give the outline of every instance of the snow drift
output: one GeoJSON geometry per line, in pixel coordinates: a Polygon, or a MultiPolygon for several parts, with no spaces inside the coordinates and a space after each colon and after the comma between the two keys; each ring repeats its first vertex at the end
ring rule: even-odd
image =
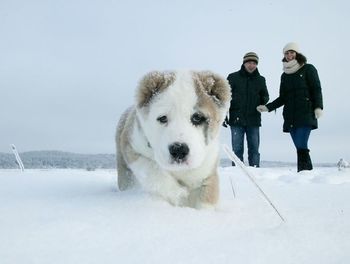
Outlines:
{"type": "Polygon", "coordinates": [[[119,192],[115,188],[116,174],[115,170],[27,170],[23,173],[17,170],[0,170],[0,258],[2,264],[17,263],[189,263],[260,263],[273,264],[348,263],[350,255],[350,170],[339,171],[335,168],[317,168],[309,172],[296,173],[294,167],[249,169],[255,176],[258,182],[285,218],[286,222],[282,221],[239,168],[235,167],[220,168],[220,181],[221,191],[219,207],[215,210],[202,210],[174,207],[163,201],[148,195],[139,190],[119,192]],[[233,196],[231,181],[237,196],[233,196]]]}

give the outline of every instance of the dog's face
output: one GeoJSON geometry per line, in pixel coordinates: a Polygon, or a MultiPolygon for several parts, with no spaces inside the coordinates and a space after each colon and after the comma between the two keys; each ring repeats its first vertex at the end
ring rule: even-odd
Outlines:
{"type": "Polygon", "coordinates": [[[164,169],[173,171],[191,169],[196,168],[202,164],[210,149],[213,143],[217,144],[219,130],[228,109],[230,98],[230,89],[226,81],[220,77],[210,72],[185,72],[181,73],[169,72],[151,72],[143,78],[137,92],[137,114],[140,124],[153,151],[156,162],[164,169]]]}

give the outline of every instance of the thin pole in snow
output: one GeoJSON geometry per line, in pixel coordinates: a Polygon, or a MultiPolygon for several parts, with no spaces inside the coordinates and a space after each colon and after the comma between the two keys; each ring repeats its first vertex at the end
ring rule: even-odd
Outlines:
{"type": "Polygon", "coordinates": [[[233,195],[234,198],[236,198],[236,194],[233,186],[232,180],[230,174],[229,176],[230,182],[233,195]]]}
{"type": "Polygon", "coordinates": [[[227,145],[223,145],[223,148],[228,157],[234,162],[239,165],[239,166],[245,173],[248,177],[258,189],[263,196],[266,200],[276,212],[279,216],[284,223],[285,221],[285,220],[275,206],[268,197],[258,184],[256,182],[253,175],[249,172],[243,162],[236,156],[234,152],[231,151],[227,145]]]}
{"type": "Polygon", "coordinates": [[[17,162],[22,172],[24,171],[24,166],[22,161],[14,144],[11,144],[11,148],[15,156],[17,162]]]}

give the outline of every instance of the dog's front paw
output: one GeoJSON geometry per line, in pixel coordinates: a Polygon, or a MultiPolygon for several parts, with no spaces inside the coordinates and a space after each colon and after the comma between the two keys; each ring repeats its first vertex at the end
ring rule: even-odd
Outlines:
{"type": "Polygon", "coordinates": [[[169,194],[168,200],[172,205],[177,206],[187,206],[188,202],[188,199],[189,193],[187,189],[183,187],[180,187],[170,195],[169,194]]]}

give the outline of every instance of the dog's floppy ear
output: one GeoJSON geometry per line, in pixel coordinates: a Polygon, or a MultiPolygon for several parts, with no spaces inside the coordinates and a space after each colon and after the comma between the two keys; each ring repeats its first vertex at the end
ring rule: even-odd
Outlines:
{"type": "Polygon", "coordinates": [[[138,108],[141,108],[147,106],[154,96],[158,94],[173,83],[175,79],[175,73],[173,72],[166,72],[152,71],[147,74],[140,80],[136,95],[136,104],[138,108]]]}
{"type": "Polygon", "coordinates": [[[227,80],[216,74],[212,72],[208,71],[204,71],[202,72],[197,72],[194,74],[195,76],[194,80],[198,88],[203,90],[206,94],[210,96],[219,107],[225,107],[226,104],[230,101],[231,97],[231,90],[227,80]]]}

